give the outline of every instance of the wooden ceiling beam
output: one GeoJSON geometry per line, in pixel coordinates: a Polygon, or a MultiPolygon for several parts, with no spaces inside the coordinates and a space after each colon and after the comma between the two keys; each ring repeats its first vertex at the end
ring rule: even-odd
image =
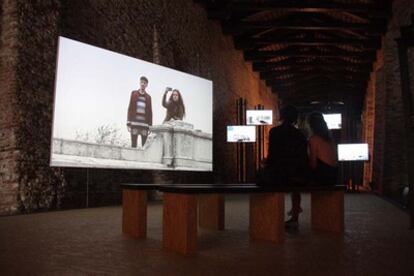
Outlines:
{"type": "Polygon", "coordinates": [[[371,65],[372,67],[372,62],[368,61],[360,60],[349,59],[351,60],[337,59],[335,59],[323,57],[313,57],[304,59],[304,58],[291,57],[287,57],[282,59],[269,61],[268,62],[254,63],[255,64],[265,64],[267,67],[270,63],[274,66],[297,65],[323,64],[324,65],[326,64],[328,67],[331,63],[331,65],[358,66],[362,65],[367,66],[371,65]]]}
{"type": "Polygon", "coordinates": [[[377,24],[345,23],[320,23],[310,22],[305,24],[303,23],[289,23],[282,20],[278,21],[269,21],[251,22],[231,21],[227,21],[222,24],[222,29],[225,34],[235,35],[240,34],[246,31],[250,31],[254,30],[258,31],[268,29],[298,30],[303,31],[318,31],[322,30],[333,31],[344,30],[361,31],[368,34],[373,35],[380,35],[385,32],[386,28],[385,23],[381,25],[377,24]]]}
{"type": "Polygon", "coordinates": [[[286,39],[282,38],[260,37],[235,37],[234,40],[235,47],[240,50],[246,50],[254,48],[263,47],[268,45],[277,44],[284,44],[302,46],[337,46],[350,45],[359,47],[363,49],[379,49],[381,46],[381,38],[361,39],[355,39],[332,38],[328,39],[316,38],[311,39],[307,38],[292,38],[286,39]]]}
{"type": "Polygon", "coordinates": [[[367,73],[371,72],[371,66],[348,66],[329,64],[313,64],[301,65],[279,66],[263,67],[258,67],[253,64],[253,70],[263,73],[272,72],[298,71],[302,72],[314,70],[318,70],[336,72],[356,72],[367,73]]]}
{"type": "Polygon", "coordinates": [[[376,57],[376,52],[374,51],[352,52],[338,49],[339,50],[321,51],[315,50],[303,51],[299,51],[295,49],[282,49],[284,50],[272,51],[257,51],[253,50],[244,52],[244,56],[245,60],[250,61],[265,61],[277,57],[282,57],[286,56],[293,57],[315,57],[338,58],[352,58],[369,62],[375,61],[376,57]]]}
{"type": "Polygon", "coordinates": [[[263,72],[267,71],[278,70],[278,68],[288,67],[293,69],[297,68],[312,67],[316,68],[321,67],[328,67],[334,69],[345,69],[349,68],[349,70],[361,71],[370,72],[372,71],[372,64],[366,63],[359,64],[355,64],[343,61],[331,62],[318,62],[300,63],[295,60],[289,60],[278,62],[254,62],[252,65],[254,71],[259,71],[263,72]]]}
{"type": "Polygon", "coordinates": [[[316,80],[307,82],[294,81],[284,82],[276,80],[272,81],[267,81],[266,83],[270,86],[275,86],[282,90],[285,89],[296,89],[302,87],[313,87],[318,86],[323,87],[329,89],[344,90],[351,89],[355,89],[366,88],[366,82],[360,81],[352,83],[348,81],[336,81],[336,82],[317,79],[316,80]]]}
{"type": "MultiPolygon", "coordinates": [[[[205,4],[209,13],[214,14],[215,11],[220,10],[224,10],[232,13],[239,12],[250,12],[273,11],[299,12],[302,13],[315,13],[338,12],[361,13],[369,15],[371,17],[382,18],[386,18],[390,16],[390,10],[379,5],[358,3],[357,4],[351,3],[343,3],[328,1],[315,3],[289,2],[285,1],[269,2],[251,2],[240,1],[236,2],[218,1],[210,1],[205,4]]],[[[219,17],[214,19],[223,19],[219,17]]]]}
{"type": "Polygon", "coordinates": [[[331,83],[335,87],[351,88],[366,87],[368,81],[364,80],[356,80],[352,81],[345,79],[329,80],[325,78],[321,78],[320,76],[309,76],[305,78],[298,78],[291,80],[279,80],[271,79],[265,80],[266,85],[271,86],[277,86],[280,88],[286,88],[300,85],[304,83],[310,84],[313,83],[319,83],[323,86],[331,85],[331,83]]]}
{"type": "Polygon", "coordinates": [[[321,81],[327,83],[340,81],[352,83],[353,82],[367,82],[367,78],[363,76],[348,76],[350,75],[337,76],[330,74],[331,75],[325,74],[327,75],[313,74],[305,74],[301,75],[297,74],[297,75],[278,76],[274,77],[262,78],[266,83],[276,81],[281,82],[285,82],[287,86],[288,85],[292,84],[290,83],[304,82],[321,81]]]}
{"type": "Polygon", "coordinates": [[[336,77],[340,76],[344,78],[355,79],[368,79],[369,75],[370,74],[366,72],[362,72],[336,71],[329,71],[324,69],[324,70],[301,71],[293,71],[261,72],[259,76],[263,79],[279,79],[294,78],[298,76],[307,75],[323,75],[327,77],[331,76],[336,77]]]}

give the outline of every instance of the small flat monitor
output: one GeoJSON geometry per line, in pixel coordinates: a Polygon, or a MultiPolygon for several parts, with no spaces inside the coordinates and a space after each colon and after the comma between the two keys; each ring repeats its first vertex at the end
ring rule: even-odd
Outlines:
{"type": "Polygon", "coordinates": [[[233,126],[227,126],[227,142],[255,142],[256,140],[256,130],[255,126],[254,126],[253,126],[231,125],[233,126]]]}
{"type": "Polygon", "coordinates": [[[365,161],[369,160],[369,156],[368,145],[367,143],[355,143],[353,144],[338,144],[338,160],[341,161],[365,161]]]}
{"type": "Polygon", "coordinates": [[[341,129],[342,127],[342,117],[340,113],[336,113],[334,114],[323,114],[324,119],[326,122],[329,129],[341,129]]]}
{"type": "Polygon", "coordinates": [[[246,113],[246,124],[249,125],[272,125],[273,123],[273,114],[272,110],[247,110],[246,113]]]}

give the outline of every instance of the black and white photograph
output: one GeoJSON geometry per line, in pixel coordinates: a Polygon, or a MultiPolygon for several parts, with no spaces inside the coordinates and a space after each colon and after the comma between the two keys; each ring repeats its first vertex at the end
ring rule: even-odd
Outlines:
{"type": "Polygon", "coordinates": [[[90,45],[60,36],[59,43],[56,80],[51,162],[51,166],[144,169],[212,171],[212,81],[90,45]]]}

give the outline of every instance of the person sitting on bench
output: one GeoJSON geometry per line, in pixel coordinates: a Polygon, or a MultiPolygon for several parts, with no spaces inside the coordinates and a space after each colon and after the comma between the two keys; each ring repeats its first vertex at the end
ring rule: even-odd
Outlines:
{"type": "MultiPolygon", "coordinates": [[[[308,144],[309,159],[311,170],[311,184],[320,186],[323,185],[335,185],[337,182],[338,167],[337,166],[337,154],[336,147],[331,136],[330,132],[321,112],[313,112],[307,116],[307,124],[311,133],[308,144]]],[[[300,193],[294,192],[296,193],[292,193],[292,211],[290,212],[291,218],[286,223],[286,227],[298,227],[298,220],[299,214],[302,210],[300,206],[301,200],[300,193]]]]}
{"type": "MultiPolygon", "coordinates": [[[[272,128],[269,134],[269,152],[264,166],[259,173],[257,184],[264,186],[293,185],[298,186],[306,186],[310,176],[309,160],[307,150],[307,141],[305,136],[300,130],[295,127],[298,117],[298,111],[294,106],[288,105],[281,109],[280,114],[280,122],[279,126],[272,128]]],[[[292,198],[292,209],[289,214],[297,214],[301,213],[300,202],[297,202],[297,193],[292,198]]],[[[294,220],[285,223],[297,223],[297,216],[292,218],[294,220]]]]}

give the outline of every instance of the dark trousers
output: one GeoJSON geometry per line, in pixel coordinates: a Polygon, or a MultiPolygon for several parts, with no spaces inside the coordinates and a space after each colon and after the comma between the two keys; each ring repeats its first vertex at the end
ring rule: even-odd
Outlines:
{"type": "Polygon", "coordinates": [[[300,208],[301,200],[301,194],[298,192],[292,192],[291,196],[292,206],[292,219],[294,220],[298,220],[299,213],[301,212],[301,206],[300,208]]]}
{"type": "MultiPolygon", "coordinates": [[[[138,134],[132,134],[131,132],[131,147],[135,148],[137,147],[138,135],[138,134]]],[[[143,147],[147,139],[147,135],[144,135],[140,134],[141,135],[142,145],[143,147]]]]}

